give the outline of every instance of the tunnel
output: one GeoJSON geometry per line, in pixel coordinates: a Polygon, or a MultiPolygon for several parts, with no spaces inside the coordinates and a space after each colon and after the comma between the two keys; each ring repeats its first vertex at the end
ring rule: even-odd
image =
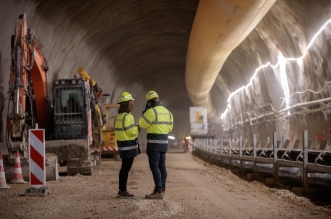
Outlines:
{"type": "MultiPolygon", "coordinates": [[[[55,192],[53,196],[38,201],[16,194],[24,185],[12,186],[15,192],[10,189],[0,194],[5,208],[0,209],[0,216],[36,218],[105,218],[125,216],[129,218],[178,218],[326,218],[330,216],[331,153],[331,64],[329,60],[331,53],[331,0],[154,0],[150,1],[118,0],[47,0],[0,0],[0,155],[4,154],[6,177],[17,167],[6,156],[8,139],[7,135],[10,95],[14,89],[12,74],[13,63],[12,40],[17,19],[25,15],[26,20],[47,63],[48,93],[54,96],[52,86],[67,81],[74,83],[83,79],[78,76],[82,68],[102,90],[109,104],[117,104],[123,91],[130,93],[134,99],[134,109],[132,113],[137,123],[145,109],[147,92],[156,91],[161,102],[173,115],[174,122],[173,129],[170,134],[167,157],[168,178],[167,197],[163,202],[149,202],[143,199],[147,189],[152,188],[147,156],[144,152],[136,159],[130,174],[128,187],[135,192],[137,199],[129,205],[116,199],[108,192],[117,190],[118,171],[121,164],[117,161],[93,160],[96,166],[102,164],[100,173],[91,177],[79,175],[60,178],[60,182],[48,182],[55,192]],[[286,188],[299,187],[296,191],[317,192],[327,196],[328,207],[321,207],[301,197],[292,196],[286,188]],[[197,123],[202,130],[193,129],[197,123]]],[[[51,161],[55,168],[68,164],[67,160],[58,161],[53,157],[51,161]]],[[[146,131],[142,130],[138,138],[142,147],[146,144],[146,131]]],[[[81,167],[80,160],[73,155],[68,158],[73,166],[81,167]]],[[[90,161],[92,154],[87,144],[83,158],[90,161]]],[[[26,153],[21,167],[26,171],[28,167],[26,161],[28,157],[26,153]]],[[[0,164],[0,187],[7,182],[1,181],[4,168],[0,164]]],[[[74,145],[71,149],[80,153],[80,148],[74,145]]],[[[40,84],[34,83],[35,95],[40,84]]]]}
{"type": "Polygon", "coordinates": [[[56,79],[74,77],[79,67],[83,68],[109,96],[111,103],[116,103],[120,94],[124,91],[131,93],[135,100],[134,116],[138,118],[145,107],[145,96],[148,91],[154,90],[159,94],[161,102],[173,113],[175,124],[171,134],[178,139],[183,139],[191,134],[189,108],[194,107],[206,107],[208,122],[216,127],[216,136],[237,142],[240,137],[252,143],[254,136],[261,142],[269,142],[275,132],[284,145],[286,140],[290,141],[290,147],[294,147],[295,140],[302,139],[303,130],[307,130],[312,147],[317,150],[329,151],[331,138],[330,65],[328,60],[330,53],[330,18],[331,2],[326,0],[264,0],[256,1],[226,0],[134,1],[57,1],[19,0],[14,3],[9,1],[0,1],[0,23],[1,29],[0,44],[1,132],[0,141],[4,143],[6,112],[10,79],[11,53],[10,46],[16,20],[19,14],[26,14],[28,27],[34,30],[35,37],[47,61],[49,68],[48,75],[49,83],[56,79]]]}
{"type": "MultiPolygon", "coordinates": [[[[59,78],[73,77],[79,67],[84,68],[105,92],[110,94],[111,102],[115,102],[122,91],[131,92],[136,99],[135,115],[140,115],[144,108],[146,91],[154,90],[159,93],[162,103],[173,112],[176,122],[173,134],[180,138],[190,135],[189,108],[195,106],[207,107],[209,121],[220,124],[225,131],[232,129],[234,124],[242,124],[263,113],[310,101],[324,99],[330,96],[330,88],[324,88],[330,77],[328,60],[329,42],[328,34],[329,24],[320,30],[329,18],[330,3],[326,1],[253,1],[244,4],[243,1],[173,1],[140,2],[128,1],[119,2],[107,1],[86,1],[82,2],[50,1],[46,2],[34,0],[11,3],[7,1],[1,1],[1,81],[2,105],[5,105],[10,77],[10,36],[14,33],[15,21],[18,15],[23,13],[27,15],[28,27],[34,30],[37,41],[47,60],[49,67],[49,81],[59,78]],[[271,65],[256,70],[267,63],[271,65]]],[[[318,143],[317,136],[330,140],[330,134],[324,130],[330,129],[329,102],[325,101],[319,105],[327,106],[325,110],[315,113],[315,117],[306,117],[307,113],[293,116],[268,126],[252,126],[245,129],[237,129],[237,134],[244,131],[248,136],[257,131],[262,138],[267,138],[263,131],[277,131],[292,140],[301,135],[301,131],[305,126],[310,127],[314,142],[318,143]]],[[[2,117],[4,122],[6,116],[2,106],[2,117]]],[[[4,138],[4,127],[0,137],[4,138]]]]}

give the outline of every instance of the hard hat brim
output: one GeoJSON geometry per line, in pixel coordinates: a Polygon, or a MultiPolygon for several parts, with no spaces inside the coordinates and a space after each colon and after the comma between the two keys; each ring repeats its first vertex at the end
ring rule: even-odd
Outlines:
{"type": "Polygon", "coordinates": [[[117,103],[119,104],[124,103],[129,101],[134,100],[133,98],[131,99],[126,101],[120,102],[117,103]]]}

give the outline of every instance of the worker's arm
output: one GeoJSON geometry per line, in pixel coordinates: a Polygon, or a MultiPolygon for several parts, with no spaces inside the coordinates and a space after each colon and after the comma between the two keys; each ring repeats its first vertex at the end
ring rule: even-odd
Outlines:
{"type": "Polygon", "coordinates": [[[173,118],[173,116],[171,112],[169,110],[170,117],[170,121],[169,119],[170,124],[168,126],[168,133],[170,133],[172,131],[173,127],[173,121],[174,123],[173,118]]]}
{"type": "Polygon", "coordinates": [[[127,114],[126,119],[125,117],[124,130],[126,135],[131,138],[131,137],[134,138],[138,137],[138,135],[139,131],[137,126],[136,126],[134,122],[134,118],[131,114],[127,114]]]}
{"type": "Polygon", "coordinates": [[[142,128],[146,129],[151,125],[154,120],[154,118],[155,114],[154,114],[153,110],[149,109],[147,111],[143,113],[139,120],[139,124],[140,128],[142,128]]]}

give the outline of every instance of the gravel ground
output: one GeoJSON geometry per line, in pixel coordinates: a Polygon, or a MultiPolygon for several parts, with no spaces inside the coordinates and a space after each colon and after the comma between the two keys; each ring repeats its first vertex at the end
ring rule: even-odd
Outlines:
{"type": "Polygon", "coordinates": [[[143,197],[153,191],[153,184],[152,175],[149,169],[146,153],[139,155],[135,160],[128,181],[128,189],[137,196],[131,200],[120,199],[116,197],[118,184],[118,173],[121,162],[112,160],[103,160],[100,173],[92,176],[61,176],[60,181],[48,181],[47,185],[52,193],[44,197],[32,197],[24,196],[25,189],[29,188],[29,184],[10,184],[11,188],[6,190],[0,190],[0,218],[91,218],[320,218],[331,218],[331,211],[330,206],[317,206],[308,199],[303,197],[299,197],[287,190],[270,188],[257,181],[249,182],[233,174],[230,170],[209,164],[193,156],[189,153],[170,153],[167,156],[168,175],[166,196],[164,200],[147,200],[143,197]]]}

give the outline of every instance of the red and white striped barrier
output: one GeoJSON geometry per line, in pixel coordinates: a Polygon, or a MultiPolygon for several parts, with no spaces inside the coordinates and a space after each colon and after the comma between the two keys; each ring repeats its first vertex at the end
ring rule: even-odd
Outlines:
{"type": "Polygon", "coordinates": [[[103,146],[102,149],[102,151],[118,151],[118,148],[114,146],[103,146]]]}
{"type": "Polygon", "coordinates": [[[30,129],[29,132],[29,140],[30,144],[29,147],[30,157],[29,162],[30,160],[30,185],[35,188],[39,188],[45,185],[46,185],[45,159],[45,130],[43,129],[30,129]]]}

